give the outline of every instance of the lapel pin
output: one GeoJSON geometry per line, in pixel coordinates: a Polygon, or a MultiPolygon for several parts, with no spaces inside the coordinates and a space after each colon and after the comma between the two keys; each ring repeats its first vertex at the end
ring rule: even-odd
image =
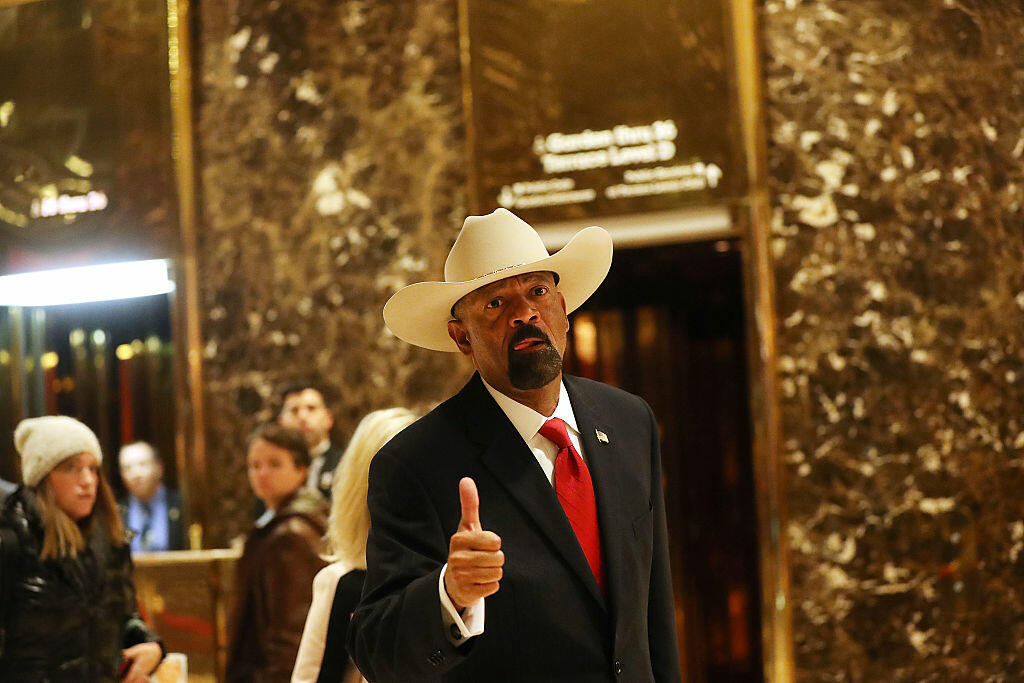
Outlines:
{"type": "Polygon", "coordinates": [[[595,430],[596,432],[597,439],[601,442],[605,443],[609,443],[609,439],[605,433],[599,430],[595,430]]]}

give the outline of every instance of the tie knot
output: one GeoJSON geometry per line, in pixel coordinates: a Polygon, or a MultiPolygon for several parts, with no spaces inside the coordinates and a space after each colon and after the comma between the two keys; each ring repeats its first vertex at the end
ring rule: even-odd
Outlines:
{"type": "Polygon", "coordinates": [[[538,432],[553,443],[560,449],[570,448],[571,444],[564,421],[558,418],[551,418],[545,422],[538,432]]]}

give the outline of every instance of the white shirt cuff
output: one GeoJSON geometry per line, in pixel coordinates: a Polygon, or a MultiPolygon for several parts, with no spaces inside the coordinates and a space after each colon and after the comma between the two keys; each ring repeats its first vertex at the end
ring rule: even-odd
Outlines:
{"type": "Polygon", "coordinates": [[[442,618],[445,628],[446,637],[454,645],[459,646],[469,638],[484,633],[485,599],[481,598],[477,603],[465,609],[461,616],[448,595],[444,585],[444,579],[448,564],[444,564],[439,579],[439,594],[442,607],[442,618]]]}

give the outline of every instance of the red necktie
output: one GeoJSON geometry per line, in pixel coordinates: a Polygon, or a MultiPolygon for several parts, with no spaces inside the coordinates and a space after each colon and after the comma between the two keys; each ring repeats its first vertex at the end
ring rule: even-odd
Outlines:
{"type": "Polygon", "coordinates": [[[556,494],[575,533],[601,591],[605,592],[603,577],[599,532],[594,489],[588,468],[570,441],[565,424],[561,419],[551,418],[540,428],[539,433],[559,448],[554,465],[554,482],[556,494]]]}

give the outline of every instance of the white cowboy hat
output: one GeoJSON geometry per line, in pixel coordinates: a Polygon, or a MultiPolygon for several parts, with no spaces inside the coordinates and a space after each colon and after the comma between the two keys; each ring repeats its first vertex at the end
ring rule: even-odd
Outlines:
{"type": "Polygon", "coordinates": [[[611,236],[602,227],[590,226],[580,231],[557,253],[549,255],[540,236],[533,227],[507,210],[500,208],[487,215],[467,217],[445,263],[443,282],[421,282],[404,287],[392,296],[383,309],[384,320],[394,335],[412,344],[434,350],[453,352],[459,350],[448,334],[447,322],[452,319],[451,310],[455,302],[470,292],[496,281],[527,272],[550,271],[558,275],[558,287],[565,300],[567,312],[575,310],[595,292],[610,270],[613,248],[611,236]]]}

